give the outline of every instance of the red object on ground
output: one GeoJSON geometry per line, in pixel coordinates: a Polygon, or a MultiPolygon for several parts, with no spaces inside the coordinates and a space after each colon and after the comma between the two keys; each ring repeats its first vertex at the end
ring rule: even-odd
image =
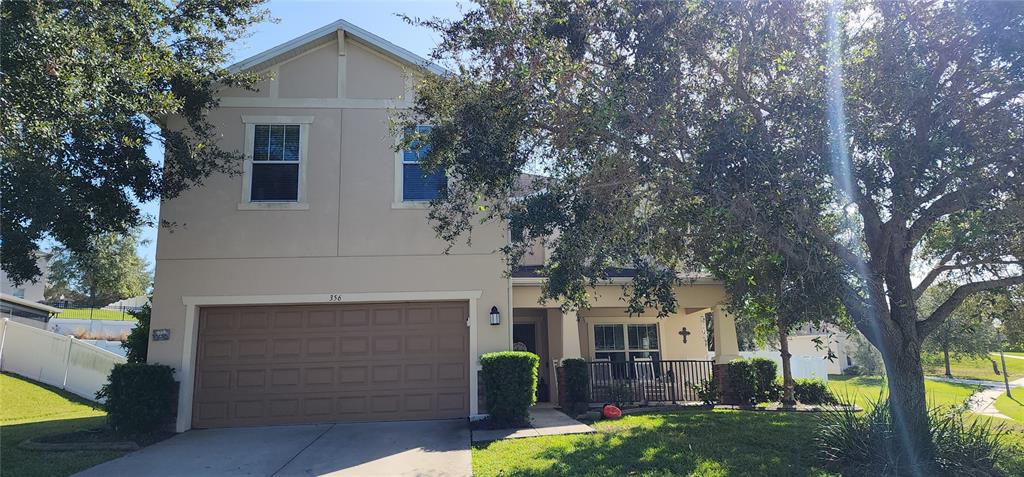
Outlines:
{"type": "Polygon", "coordinates": [[[602,414],[604,418],[613,420],[621,418],[622,412],[618,407],[609,404],[604,406],[602,410],[602,414]]]}

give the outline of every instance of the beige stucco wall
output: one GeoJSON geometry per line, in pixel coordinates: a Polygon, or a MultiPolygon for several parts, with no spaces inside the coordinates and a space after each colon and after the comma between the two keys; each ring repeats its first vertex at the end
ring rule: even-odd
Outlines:
{"type": "Polygon", "coordinates": [[[397,63],[386,57],[357,42],[350,42],[347,48],[348,63],[347,67],[349,80],[346,85],[346,91],[347,97],[360,99],[367,98],[394,98],[404,94],[407,75],[397,63]]]}
{"type": "MultiPolygon", "coordinates": [[[[653,313],[630,316],[623,307],[621,285],[602,285],[591,289],[591,308],[578,311],[578,326],[581,351],[585,359],[593,359],[593,325],[598,324],[658,324],[663,359],[708,359],[704,314],[724,302],[725,292],[721,284],[709,283],[676,286],[676,293],[679,300],[679,312],[660,319],[653,313]],[[684,344],[679,333],[684,327],[691,333],[684,344]]],[[[547,309],[548,351],[551,359],[559,359],[561,355],[562,334],[561,325],[561,314],[556,308],[559,303],[551,301],[539,305],[540,285],[519,284],[514,287],[513,302],[517,315],[532,315],[532,309],[547,309]]],[[[732,331],[732,340],[735,341],[734,330],[725,330],[732,331]]]]}
{"type": "Polygon", "coordinates": [[[308,210],[241,210],[243,175],[218,174],[207,179],[205,183],[161,204],[160,220],[173,226],[160,228],[157,244],[152,329],[170,329],[170,340],[150,342],[149,361],[182,369],[191,336],[186,336],[186,297],[203,297],[207,303],[224,297],[277,296],[291,304],[297,295],[323,301],[331,294],[419,294],[426,292],[478,291],[474,338],[478,354],[508,349],[511,320],[505,319],[500,326],[488,325],[488,313],[493,305],[509,317],[510,287],[500,255],[493,252],[508,242],[506,231],[497,224],[475,229],[472,247],[459,243],[446,255],[444,242],[437,239],[426,218],[427,209],[394,207],[397,161],[387,123],[395,97],[404,93],[404,73],[398,65],[354,41],[346,41],[346,68],[340,68],[337,41],[267,68],[276,71],[278,84],[264,82],[259,93],[225,90],[228,105],[210,113],[210,121],[220,129],[223,149],[244,151],[245,131],[241,116],[310,116],[305,192],[308,210]],[[344,90],[362,99],[358,104],[343,103],[348,98],[337,98],[339,69],[346,71],[344,90]],[[335,98],[312,107],[294,107],[294,98],[326,98],[335,98]]]}
{"type": "Polygon", "coordinates": [[[530,248],[526,252],[521,259],[519,263],[522,265],[532,266],[541,265],[545,264],[546,257],[544,245],[540,240],[537,240],[532,243],[530,248]]]}
{"type": "Polygon", "coordinates": [[[582,353],[586,359],[595,359],[593,333],[594,325],[603,324],[657,324],[662,360],[707,360],[706,334],[702,313],[684,314],[674,314],[659,319],[654,313],[630,317],[624,308],[599,308],[581,311],[579,321],[582,353]],[[684,327],[691,333],[687,338],[687,342],[683,344],[683,338],[679,333],[684,327]]]}
{"type": "Polygon", "coordinates": [[[337,98],[338,61],[337,42],[331,42],[280,65],[277,72],[279,80],[279,98],[337,98]]]}

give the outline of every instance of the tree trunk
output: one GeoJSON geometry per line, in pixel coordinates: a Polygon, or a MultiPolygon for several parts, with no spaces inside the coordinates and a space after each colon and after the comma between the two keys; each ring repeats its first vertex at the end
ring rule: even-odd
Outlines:
{"type": "Polygon", "coordinates": [[[794,395],[794,383],[792,375],[791,362],[791,355],[789,351],[788,338],[788,330],[780,323],[778,327],[780,350],[780,355],[782,363],[783,385],[783,390],[782,403],[785,405],[793,405],[796,403],[794,395]]]}
{"type": "Polygon", "coordinates": [[[886,370],[889,395],[888,400],[892,415],[894,434],[894,444],[901,463],[900,475],[931,475],[934,466],[933,451],[920,353],[920,343],[906,343],[901,338],[892,337],[886,343],[888,349],[882,352],[886,370]]]}
{"type": "Polygon", "coordinates": [[[946,377],[952,378],[950,363],[949,349],[945,346],[943,349],[944,356],[945,372],[946,377]]]}

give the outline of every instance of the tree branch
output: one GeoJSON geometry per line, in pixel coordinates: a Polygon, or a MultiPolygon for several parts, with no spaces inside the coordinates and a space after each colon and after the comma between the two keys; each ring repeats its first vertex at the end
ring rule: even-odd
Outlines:
{"type": "Polygon", "coordinates": [[[928,206],[909,228],[907,242],[912,246],[916,245],[924,236],[932,225],[941,218],[964,209],[979,197],[989,192],[993,185],[991,181],[984,181],[966,189],[952,191],[940,197],[928,206]]]}
{"type": "MultiPolygon", "coordinates": [[[[919,299],[924,292],[937,278],[945,272],[955,270],[963,270],[977,266],[986,265],[1020,265],[1024,262],[1017,260],[993,260],[987,259],[955,264],[945,264],[950,260],[944,257],[942,261],[927,274],[919,285],[915,287],[913,295],[915,300],[919,299]]],[[[951,252],[946,257],[951,257],[955,252],[951,252]]]]}
{"type": "Polygon", "coordinates": [[[972,294],[988,290],[1016,285],[1024,283],[1024,275],[1003,278],[969,283],[959,287],[927,318],[916,323],[919,337],[923,338],[936,328],[967,298],[972,294]]]}

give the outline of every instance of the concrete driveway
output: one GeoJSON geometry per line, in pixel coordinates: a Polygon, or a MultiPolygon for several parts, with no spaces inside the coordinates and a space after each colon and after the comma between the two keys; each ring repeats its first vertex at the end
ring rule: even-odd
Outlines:
{"type": "Polygon", "coordinates": [[[458,476],[471,476],[470,434],[467,420],[451,420],[282,426],[190,431],[128,455],[99,465],[75,475],[91,477],[108,477],[116,475],[155,476],[458,476]]]}

